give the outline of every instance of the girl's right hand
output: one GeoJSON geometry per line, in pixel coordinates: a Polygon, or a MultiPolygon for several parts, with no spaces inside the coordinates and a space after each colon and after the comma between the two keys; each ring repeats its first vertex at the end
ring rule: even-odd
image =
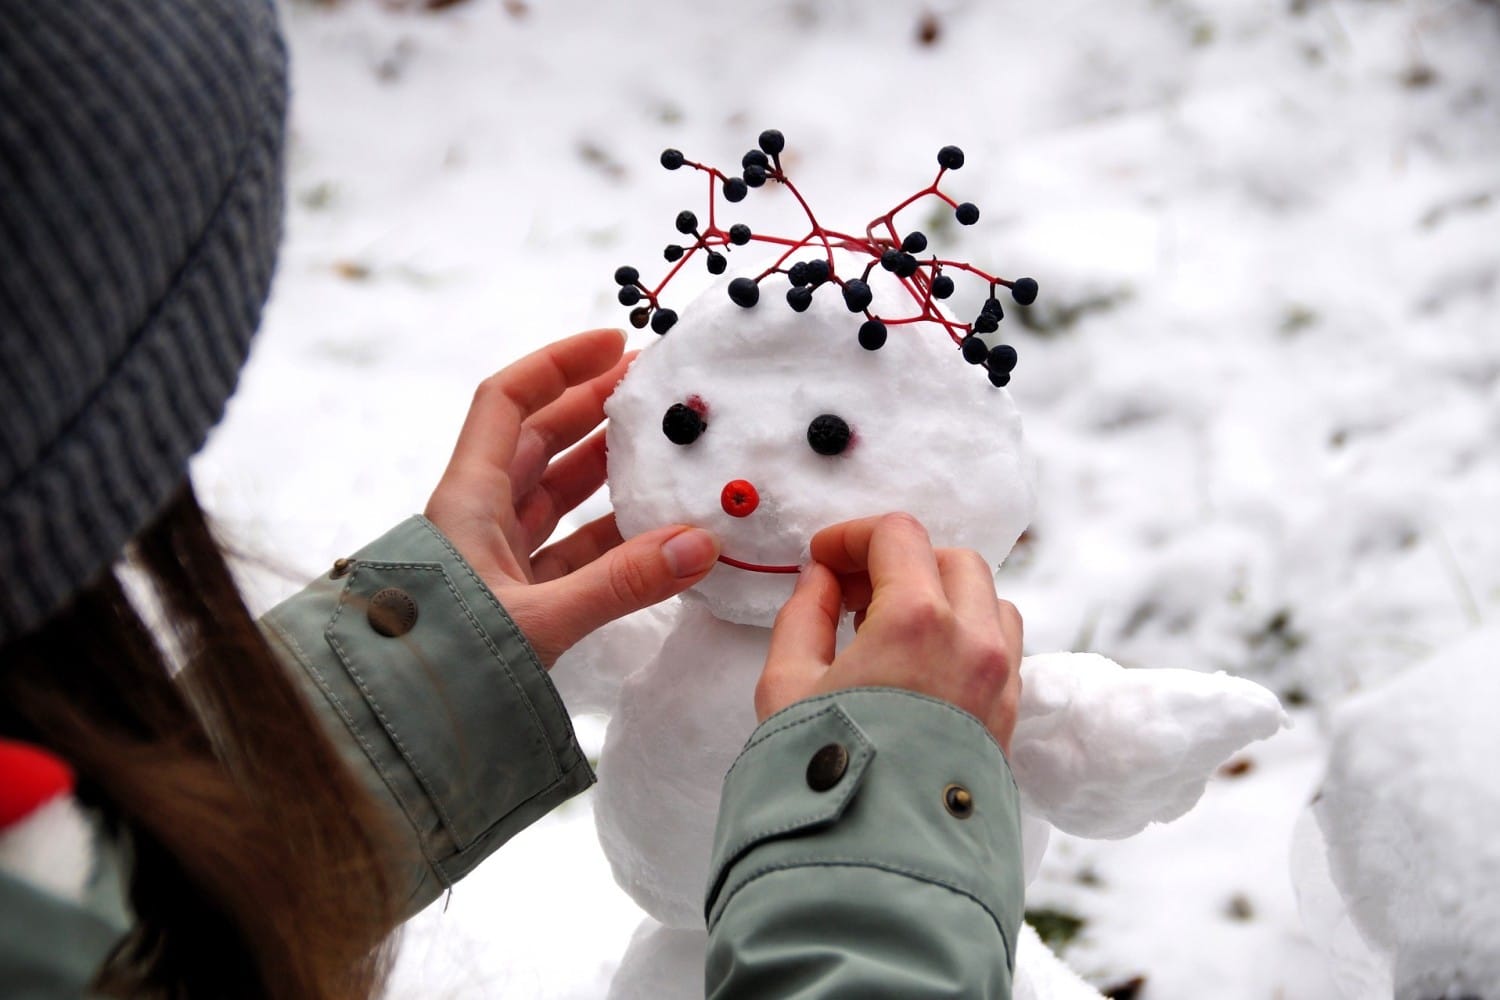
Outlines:
{"type": "Polygon", "coordinates": [[[1021,618],[1013,604],[997,598],[990,568],[978,553],[962,549],[934,549],[925,528],[909,514],[896,513],[833,525],[816,534],[811,543],[812,562],[803,570],[795,591],[776,619],[766,665],[756,690],[756,712],[761,720],[803,698],[855,687],[890,687],[908,690],[949,702],[977,717],[1008,753],[1020,698],[1021,618]],[[835,633],[843,611],[855,611],[856,638],[835,657],[835,633]]]}

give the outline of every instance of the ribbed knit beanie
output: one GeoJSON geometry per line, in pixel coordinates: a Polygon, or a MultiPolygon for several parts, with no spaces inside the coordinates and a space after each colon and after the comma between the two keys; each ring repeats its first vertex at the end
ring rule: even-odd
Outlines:
{"type": "Polygon", "coordinates": [[[280,233],[286,88],[285,59],[273,0],[0,0],[0,643],[36,628],[107,567],[170,498],[236,384],[267,293],[280,233]]]}

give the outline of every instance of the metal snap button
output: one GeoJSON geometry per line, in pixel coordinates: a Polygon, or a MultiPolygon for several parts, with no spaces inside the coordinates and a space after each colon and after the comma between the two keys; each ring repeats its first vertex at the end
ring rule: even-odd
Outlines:
{"type": "Polygon", "coordinates": [[[837,785],[846,772],[849,761],[849,753],[841,743],[830,743],[819,749],[812,757],[807,767],[806,778],[808,786],[816,792],[826,791],[837,785]]]}
{"type": "Polygon", "coordinates": [[[950,814],[959,819],[967,819],[973,814],[974,808],[973,797],[969,790],[958,784],[948,784],[943,791],[943,800],[945,807],[950,814]]]}
{"type": "Polygon", "coordinates": [[[399,588],[384,588],[371,596],[367,616],[370,625],[375,632],[388,637],[400,637],[409,632],[415,624],[418,616],[418,607],[413,598],[399,588]]]}
{"type": "Polygon", "coordinates": [[[355,566],[355,560],[348,558],[338,558],[334,563],[331,571],[329,575],[330,579],[339,579],[349,574],[355,566]]]}

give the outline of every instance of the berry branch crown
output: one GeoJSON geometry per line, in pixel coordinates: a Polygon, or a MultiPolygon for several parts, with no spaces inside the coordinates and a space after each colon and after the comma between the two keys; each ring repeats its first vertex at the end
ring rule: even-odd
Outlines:
{"type": "Polygon", "coordinates": [[[688,167],[709,176],[708,224],[701,226],[695,213],[686,209],[676,215],[677,232],[692,238],[691,244],[667,244],[662,255],[672,266],[654,288],[643,284],[637,267],[623,266],[615,271],[619,302],[630,309],[631,325],[665,334],[677,323],[677,312],[661,305],[660,294],[692,257],[703,252],[709,273],[719,275],[727,269],[726,251],[755,242],[783,248],[773,262],[755,277],[737,277],[728,284],[729,299],[744,309],[754,308],[760,300],[761,285],[773,275],[787,275],[786,303],[797,312],[808,310],[815,292],[826,285],[838,286],[849,312],[865,316],[857,334],[860,346],[874,352],[886,343],[889,327],[933,323],[945,330],[970,365],[982,366],[994,386],[1006,386],[1016,365],[1017,351],[1009,344],[988,345],[980,336],[995,332],[1004,316],[997,290],[1007,288],[1015,302],[1028,306],[1035,300],[1039,286],[1033,278],[1002,279],[966,262],[929,255],[927,235],[915,229],[901,236],[894,221],[897,214],[927,197],[949,205],[960,225],[972,225],[979,219],[979,208],[971,202],[958,203],[939,187],[947,174],[964,166],[964,152],[956,146],[944,146],[937,154],[939,169],[934,181],[868,223],[862,236],[824,227],[781,165],[785,137],[774,128],[759,134],[757,147],[743,155],[739,177],[688,159],[679,149],[664,149],[659,160],[668,171],[688,167]],[[743,222],[722,229],[717,222],[719,196],[734,204],[770,181],[782,185],[794,197],[809,225],[806,234],[796,238],[751,231],[743,222]],[[902,316],[875,315],[870,309],[874,297],[868,279],[876,266],[892,273],[914,302],[914,313],[902,316]],[[954,276],[988,283],[988,296],[972,322],[959,323],[939,309],[937,301],[949,298],[955,290],[954,276]],[[866,258],[859,274],[840,274],[836,268],[835,249],[866,258]],[[811,258],[792,261],[803,250],[813,250],[811,258]]]}

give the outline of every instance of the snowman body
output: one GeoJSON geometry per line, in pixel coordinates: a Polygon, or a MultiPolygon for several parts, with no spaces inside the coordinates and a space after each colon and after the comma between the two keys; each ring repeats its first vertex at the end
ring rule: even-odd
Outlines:
{"type": "Polygon", "coordinates": [[[623,682],[600,758],[595,814],[600,839],[618,882],[657,921],[668,927],[693,928],[703,925],[703,893],[708,881],[710,852],[723,778],[756,725],[752,695],[766,656],[766,629],[722,621],[699,602],[677,604],[677,616],[655,656],[623,682]]]}
{"type": "MultiPolygon", "coordinates": [[[[629,536],[669,523],[695,524],[719,535],[725,561],[683,597],[599,632],[562,659],[553,674],[573,711],[602,710],[611,717],[600,761],[596,824],[617,881],[661,925],[638,933],[614,986],[614,997],[700,995],[703,897],[723,777],[756,725],[752,702],[776,614],[789,596],[813,533],[833,523],[897,510],[918,516],[937,546],[972,548],[998,567],[1031,517],[1032,496],[1023,463],[1019,414],[1010,395],[963,362],[947,332],[931,323],[893,326],[887,344],[872,352],[858,346],[858,323],[832,289],[800,314],[773,300],[744,310],[723,294],[729,275],[688,307],[676,328],[641,354],[607,403],[610,493],[622,533],[629,536]],[[845,446],[834,453],[817,435],[832,417],[848,431],[845,446]]],[[[1023,663],[1023,703],[1010,761],[1022,794],[1027,874],[1034,874],[1052,823],[1086,836],[1123,836],[1187,810],[1216,766],[1246,741],[1270,735],[1282,722],[1276,698],[1249,682],[1186,671],[1126,671],[1101,657],[1056,654],[1023,663]]],[[[1025,939],[1018,955],[1017,997],[1092,995],[1060,964],[1028,962],[1025,939]],[[1028,986],[1028,965],[1046,977],[1028,986]]],[[[902,286],[876,270],[870,280],[878,315],[910,313],[902,286]]]]}

